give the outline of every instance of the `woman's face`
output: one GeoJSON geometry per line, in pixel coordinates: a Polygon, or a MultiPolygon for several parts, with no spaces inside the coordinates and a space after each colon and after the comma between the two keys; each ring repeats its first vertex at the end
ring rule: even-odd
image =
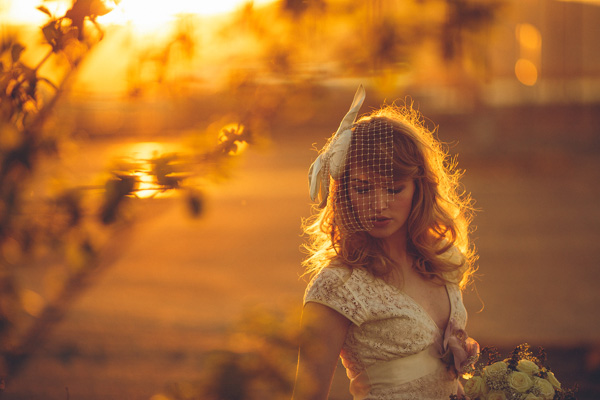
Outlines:
{"type": "Polygon", "coordinates": [[[407,228],[406,223],[411,212],[413,197],[415,190],[415,184],[413,179],[394,181],[390,188],[372,183],[377,180],[369,179],[367,174],[355,173],[350,175],[349,195],[354,211],[359,215],[367,216],[373,227],[367,232],[373,237],[386,240],[405,240],[407,228]]]}

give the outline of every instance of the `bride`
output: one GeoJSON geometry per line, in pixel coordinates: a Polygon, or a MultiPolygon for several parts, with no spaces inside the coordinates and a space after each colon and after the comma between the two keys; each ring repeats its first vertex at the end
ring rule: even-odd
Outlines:
{"type": "Polygon", "coordinates": [[[354,122],[366,94],[361,86],[340,126],[312,165],[309,174],[311,197],[320,208],[307,225],[310,255],[305,264],[312,279],[305,293],[298,366],[293,400],[327,399],[339,356],[350,380],[350,391],[355,399],[448,399],[451,394],[463,393],[457,376],[476,359],[480,347],[464,332],[467,317],[461,293],[474,271],[475,255],[468,236],[471,217],[470,198],[458,190],[459,173],[449,163],[441,145],[423,125],[413,110],[394,106],[384,107],[354,122]]]}

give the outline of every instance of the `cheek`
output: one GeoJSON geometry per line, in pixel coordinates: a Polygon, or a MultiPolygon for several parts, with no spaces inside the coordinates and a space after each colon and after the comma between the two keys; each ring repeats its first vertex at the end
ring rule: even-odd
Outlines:
{"type": "Polygon", "coordinates": [[[414,192],[410,191],[412,192],[407,193],[403,193],[399,196],[397,196],[394,202],[395,203],[395,207],[398,211],[402,211],[408,214],[412,211],[413,203],[414,192]]]}
{"type": "Polygon", "coordinates": [[[353,207],[356,208],[361,204],[360,196],[356,194],[357,193],[351,191],[348,197],[349,197],[350,202],[353,207]]]}

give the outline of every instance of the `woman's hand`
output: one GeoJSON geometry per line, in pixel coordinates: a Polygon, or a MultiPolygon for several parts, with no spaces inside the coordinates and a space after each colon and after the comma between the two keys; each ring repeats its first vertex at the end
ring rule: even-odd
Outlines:
{"type": "Polygon", "coordinates": [[[351,322],[335,310],[319,303],[309,302],[304,307],[302,318],[299,357],[296,380],[294,389],[293,400],[327,400],[331,384],[341,349],[351,322]]]}

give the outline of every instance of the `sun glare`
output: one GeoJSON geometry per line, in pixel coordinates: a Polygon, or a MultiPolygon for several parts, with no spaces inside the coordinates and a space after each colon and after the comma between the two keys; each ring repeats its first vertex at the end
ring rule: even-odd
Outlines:
{"type": "MultiPolygon", "coordinates": [[[[101,23],[125,25],[132,25],[143,31],[149,31],[158,28],[171,21],[179,15],[190,14],[201,16],[211,16],[228,13],[239,9],[249,2],[255,5],[262,5],[273,2],[275,0],[199,0],[121,0],[111,13],[98,18],[101,23]]],[[[61,15],[71,6],[73,0],[0,0],[0,15],[13,23],[29,23],[40,24],[48,17],[36,8],[42,4],[54,14],[61,15]]],[[[106,1],[107,5],[115,5],[110,1],[106,1]]]]}
{"type": "Polygon", "coordinates": [[[134,173],[137,181],[137,190],[135,194],[137,198],[145,198],[168,197],[170,193],[167,193],[161,188],[152,172],[152,159],[162,155],[169,151],[173,150],[173,146],[164,143],[152,142],[140,142],[126,146],[121,150],[127,155],[136,167],[135,171],[129,171],[134,173]]]}
{"type": "Polygon", "coordinates": [[[11,24],[32,24],[39,25],[46,21],[48,17],[36,8],[42,5],[55,15],[63,15],[69,8],[70,2],[62,0],[48,0],[44,1],[40,0],[0,0],[0,16],[11,24]]]}

